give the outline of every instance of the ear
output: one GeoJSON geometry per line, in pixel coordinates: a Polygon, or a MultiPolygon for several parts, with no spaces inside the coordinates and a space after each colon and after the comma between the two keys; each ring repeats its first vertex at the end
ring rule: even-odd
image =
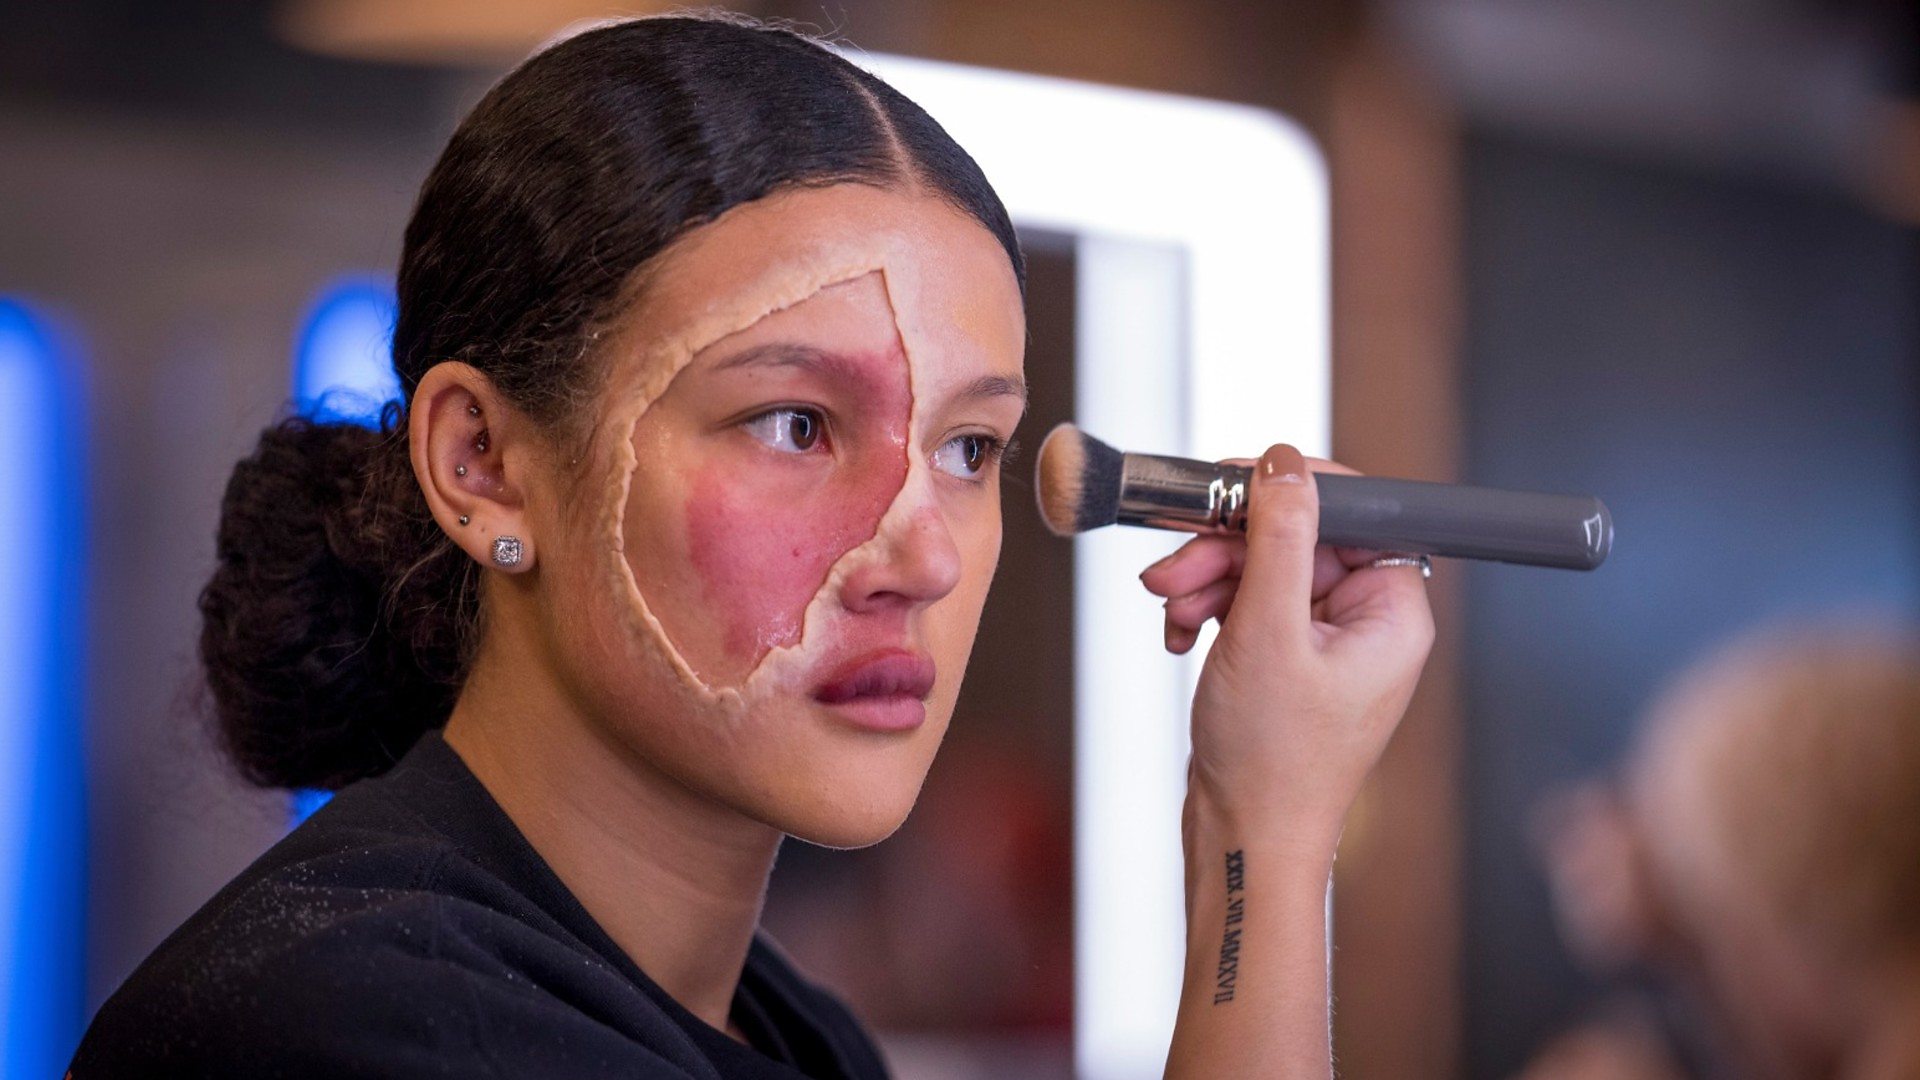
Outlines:
{"type": "Polygon", "coordinates": [[[524,495],[536,461],[536,431],[530,419],[506,401],[482,372],[464,363],[445,360],[426,371],[415,390],[409,415],[409,448],[412,465],[433,516],[448,536],[482,566],[509,573],[531,570],[538,547],[530,533],[524,495]]]}

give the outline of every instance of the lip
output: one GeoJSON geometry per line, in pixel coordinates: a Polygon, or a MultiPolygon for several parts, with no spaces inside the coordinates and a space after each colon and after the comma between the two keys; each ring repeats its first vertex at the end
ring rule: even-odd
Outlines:
{"type": "Polygon", "coordinates": [[[855,658],[826,676],[813,691],[814,698],[859,728],[891,732],[912,730],[925,721],[925,699],[931,692],[936,678],[936,665],[927,654],[896,647],[874,651],[855,658]]]}

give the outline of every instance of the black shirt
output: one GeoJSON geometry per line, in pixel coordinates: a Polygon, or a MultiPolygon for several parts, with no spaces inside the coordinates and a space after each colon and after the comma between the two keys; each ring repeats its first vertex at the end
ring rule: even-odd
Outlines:
{"type": "Polygon", "coordinates": [[[689,1013],[647,977],[587,913],[441,736],[432,731],[387,774],[350,785],[238,876],[160,946],[100,1009],[72,1063],[74,1080],[174,1076],[460,1078],[874,1078],[887,1076],[879,1052],[842,1002],[802,978],[765,936],[755,935],[732,1008],[732,1020],[753,1043],[746,1046],[689,1013]]]}

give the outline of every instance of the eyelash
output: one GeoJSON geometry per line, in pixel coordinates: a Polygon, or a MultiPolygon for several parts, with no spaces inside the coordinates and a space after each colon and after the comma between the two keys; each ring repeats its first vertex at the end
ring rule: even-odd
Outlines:
{"type": "Polygon", "coordinates": [[[1009,448],[1006,442],[996,435],[983,432],[967,432],[955,436],[943,443],[936,454],[950,446],[967,439],[979,440],[983,444],[980,469],[968,475],[948,474],[969,483],[982,484],[985,477],[993,468],[1002,463],[1009,448]]]}
{"type": "MultiPolygon", "coordinates": [[[[822,441],[829,439],[829,428],[825,414],[820,410],[804,406],[782,405],[763,410],[740,421],[740,426],[753,434],[752,428],[766,420],[784,415],[801,416],[809,418],[814,431],[813,440],[808,446],[791,451],[780,451],[787,453],[807,453],[822,441]]],[[[766,439],[760,439],[763,443],[772,446],[766,439]]]]}
{"type": "MultiPolygon", "coordinates": [[[[940,450],[966,439],[975,439],[983,443],[980,468],[970,475],[947,474],[972,483],[979,483],[993,466],[1004,466],[1009,457],[1017,452],[1017,443],[986,432],[968,432],[954,436],[941,445],[940,450]]],[[[805,406],[783,405],[763,410],[739,422],[742,427],[750,429],[755,425],[782,415],[803,416],[809,418],[817,433],[807,447],[782,453],[808,453],[822,440],[829,438],[829,426],[823,411],[805,406]]]]}

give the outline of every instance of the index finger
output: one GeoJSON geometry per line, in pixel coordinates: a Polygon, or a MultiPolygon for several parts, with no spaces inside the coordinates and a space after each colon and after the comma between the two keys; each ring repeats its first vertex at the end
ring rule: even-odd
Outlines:
{"type": "MultiPolygon", "coordinates": [[[[1303,455],[1310,471],[1337,473],[1345,475],[1366,475],[1361,472],[1333,460],[1303,455]]],[[[1257,465],[1257,459],[1241,458],[1220,459],[1219,464],[1232,465],[1250,469],[1257,465]]]]}

